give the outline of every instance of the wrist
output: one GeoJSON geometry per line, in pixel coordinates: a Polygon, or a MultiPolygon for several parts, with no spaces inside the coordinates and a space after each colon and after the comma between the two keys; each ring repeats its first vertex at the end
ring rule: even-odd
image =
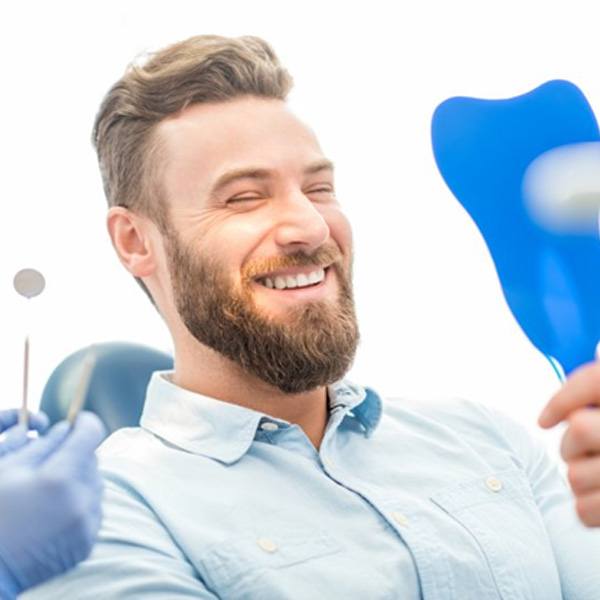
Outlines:
{"type": "Polygon", "coordinates": [[[0,599],[5,600],[14,600],[23,590],[7,565],[2,556],[0,551],[0,599]]]}

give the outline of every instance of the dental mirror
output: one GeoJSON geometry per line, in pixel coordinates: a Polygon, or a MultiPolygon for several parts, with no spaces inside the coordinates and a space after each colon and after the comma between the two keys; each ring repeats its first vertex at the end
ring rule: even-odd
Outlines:
{"type": "MultiPolygon", "coordinates": [[[[28,300],[42,293],[45,287],[45,280],[43,276],[39,271],[29,268],[18,271],[14,277],[13,282],[14,288],[18,294],[28,299],[28,300]]],[[[24,345],[23,387],[21,408],[19,415],[19,424],[27,429],[28,427],[28,399],[29,359],[29,347],[30,349],[29,335],[26,333],[24,345]]],[[[28,329],[29,323],[26,324],[28,329]]]]}
{"type": "Polygon", "coordinates": [[[38,295],[45,289],[45,280],[43,276],[39,271],[29,268],[20,270],[14,277],[13,282],[14,287],[18,294],[29,299],[38,295]]]}

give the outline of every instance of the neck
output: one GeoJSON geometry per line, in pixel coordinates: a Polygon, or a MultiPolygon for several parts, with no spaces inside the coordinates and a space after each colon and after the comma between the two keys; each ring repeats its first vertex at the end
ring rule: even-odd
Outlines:
{"type": "Polygon", "coordinates": [[[327,424],[328,412],[326,387],[321,387],[300,394],[287,394],[257,378],[244,372],[239,366],[223,356],[196,342],[188,348],[176,348],[173,382],[182,388],[226,402],[245,407],[300,426],[316,448],[319,449],[327,424]]]}

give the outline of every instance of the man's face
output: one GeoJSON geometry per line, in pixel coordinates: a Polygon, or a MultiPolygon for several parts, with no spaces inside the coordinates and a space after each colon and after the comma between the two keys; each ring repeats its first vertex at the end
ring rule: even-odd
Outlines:
{"type": "Polygon", "coordinates": [[[164,239],[175,307],[188,331],[200,342],[222,354],[249,373],[287,393],[301,393],[342,378],[354,358],[358,337],[351,287],[351,231],[335,197],[332,169],[311,131],[296,118],[282,101],[248,97],[225,103],[193,106],[158,126],[165,158],[164,184],[169,211],[169,226],[164,239]]]}

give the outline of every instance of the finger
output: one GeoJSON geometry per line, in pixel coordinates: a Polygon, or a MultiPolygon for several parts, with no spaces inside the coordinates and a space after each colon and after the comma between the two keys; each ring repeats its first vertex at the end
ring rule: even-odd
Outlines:
{"type": "Polygon", "coordinates": [[[596,453],[600,453],[600,412],[596,409],[585,408],[579,409],[569,415],[568,426],[563,436],[561,444],[561,455],[566,462],[576,458],[596,453]]]}
{"type": "Polygon", "coordinates": [[[574,460],[569,463],[567,474],[573,492],[577,495],[582,495],[591,492],[600,491],[600,455],[587,458],[581,458],[574,460]]]}
{"type": "MultiPolygon", "coordinates": [[[[6,425],[12,423],[13,425],[8,428],[3,430],[0,434],[0,458],[12,453],[27,444],[30,439],[27,430],[22,425],[18,424],[19,410],[10,410],[0,413],[0,417],[4,417],[3,424],[6,425]]],[[[36,414],[30,413],[28,423],[30,429],[43,433],[48,428],[48,417],[42,412],[36,414]]]]}
{"type": "Polygon", "coordinates": [[[106,429],[98,417],[92,413],[88,412],[81,412],[73,425],[69,434],[64,441],[61,446],[48,461],[48,466],[59,469],[66,467],[72,467],[76,468],[80,463],[89,460],[90,456],[93,456],[95,450],[102,441],[106,435],[106,429]]]}
{"type": "MultiPolygon", "coordinates": [[[[20,411],[19,409],[8,409],[10,410],[0,411],[0,432],[2,432],[18,423],[20,411]]],[[[38,413],[29,413],[29,428],[37,431],[41,433],[47,429],[49,423],[48,418],[43,412],[38,413]]]]}
{"type": "Polygon", "coordinates": [[[600,492],[594,492],[592,493],[578,496],[576,502],[576,510],[582,522],[589,527],[596,527],[600,526],[600,492]]]}
{"type": "Polygon", "coordinates": [[[26,445],[29,439],[25,428],[20,425],[16,425],[4,431],[0,443],[0,458],[5,456],[26,445]]]}
{"type": "Polygon", "coordinates": [[[28,425],[30,430],[37,430],[40,434],[45,432],[48,428],[50,423],[48,418],[46,414],[42,412],[37,413],[29,413],[28,425]]]}
{"type": "Polygon", "coordinates": [[[65,422],[60,422],[52,427],[46,434],[36,439],[30,441],[27,445],[11,454],[7,459],[12,460],[17,464],[35,466],[41,463],[58,448],[69,433],[69,425],[65,422]]]}
{"type": "Polygon", "coordinates": [[[542,412],[537,423],[544,428],[552,427],[567,417],[575,409],[591,405],[600,405],[600,363],[596,362],[582,366],[569,377],[564,385],[551,399],[542,412]]]}
{"type": "Polygon", "coordinates": [[[19,410],[15,409],[6,410],[0,411],[0,432],[4,431],[10,427],[14,426],[18,422],[18,418],[19,410]]]}

